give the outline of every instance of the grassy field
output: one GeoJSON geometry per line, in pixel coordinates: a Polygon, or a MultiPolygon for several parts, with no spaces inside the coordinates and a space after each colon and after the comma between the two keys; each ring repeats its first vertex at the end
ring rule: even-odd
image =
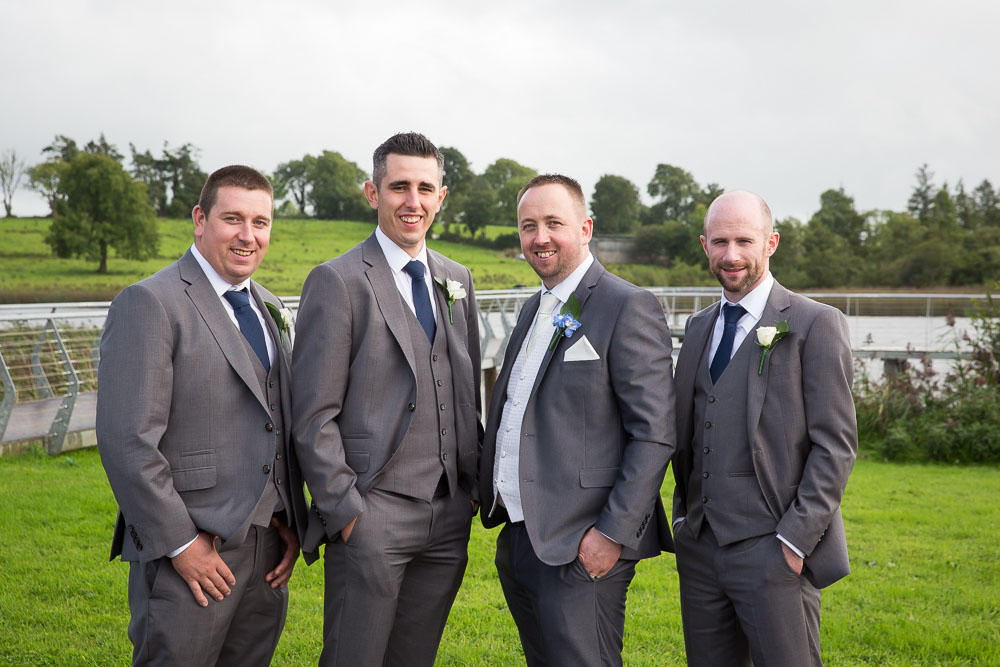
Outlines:
{"type": "MultiPolygon", "coordinates": [[[[855,574],[826,590],[823,597],[823,655],[828,665],[1000,665],[1000,470],[994,467],[954,467],[887,464],[862,460],[853,474],[843,506],[855,574]]],[[[116,507],[95,449],[52,458],[38,453],[0,458],[0,651],[1,665],[127,665],[131,649],[127,638],[126,565],[106,561],[116,507]]],[[[492,563],[494,533],[484,530],[475,522],[468,571],[446,630],[439,655],[438,665],[523,665],[513,622],[507,612],[492,563]]],[[[625,664],[651,666],[684,664],[676,576],[672,554],[642,563],[629,595],[625,664]]],[[[322,618],[322,565],[307,567],[300,563],[292,580],[289,615],[274,665],[314,665],[320,649],[322,618]]]]}
{"type": "MultiPolygon", "coordinates": [[[[160,243],[158,257],[144,261],[123,260],[112,255],[108,260],[109,274],[96,274],[97,263],[82,259],[61,259],[54,257],[43,239],[51,222],[47,219],[4,219],[0,224],[6,240],[0,248],[0,303],[110,300],[124,287],[147,276],[180,257],[193,241],[191,220],[159,219],[160,243]]],[[[373,231],[373,225],[361,222],[325,221],[306,219],[289,219],[275,221],[267,255],[254,278],[280,296],[298,295],[309,271],[316,265],[342,253],[367,237],[373,231]]],[[[430,240],[428,246],[473,269],[476,289],[503,289],[520,284],[535,285],[538,279],[526,262],[506,257],[501,253],[472,246],[430,240]]]]}

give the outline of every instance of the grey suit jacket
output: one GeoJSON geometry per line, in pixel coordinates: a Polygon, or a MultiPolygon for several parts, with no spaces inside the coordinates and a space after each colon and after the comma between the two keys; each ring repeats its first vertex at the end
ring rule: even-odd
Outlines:
{"type": "MultiPolygon", "coordinates": [[[[636,559],[654,556],[673,546],[658,492],[675,444],[673,408],[674,404],[670,334],[660,305],[652,294],[609,273],[595,260],[575,292],[581,306],[580,327],[571,338],[560,338],[554,349],[548,349],[539,369],[522,422],[519,457],[521,499],[529,538],[538,557],[549,565],[572,563],[585,532],[592,526],[624,546],[622,558],[636,559]],[[597,360],[564,361],[565,350],[585,336],[601,358],[597,360]]],[[[483,524],[490,528],[508,519],[505,511],[498,507],[491,517],[486,515],[493,501],[493,474],[498,433],[512,366],[536,314],[540,300],[540,292],[524,303],[512,334],[490,405],[479,475],[483,524]]]]}
{"type": "MultiPolygon", "coordinates": [[[[747,377],[747,439],[752,448],[756,476],[775,521],[775,530],[806,554],[804,574],[821,589],[851,572],[839,506],[857,453],[856,415],[851,391],[853,367],[847,320],[839,310],[792,293],[775,282],[758,326],[769,326],[787,319],[791,333],[775,344],[766,356],[762,373],[758,376],[759,356],[755,356],[747,377]]],[[[678,450],[673,463],[675,477],[674,518],[686,516],[686,488],[692,466],[694,380],[705,348],[710,340],[720,306],[718,302],[689,318],[676,370],[678,450]]]]}
{"type": "MultiPolygon", "coordinates": [[[[101,341],[96,428],[101,458],[120,509],[110,556],[143,562],[159,558],[194,538],[200,529],[224,539],[223,549],[242,540],[251,514],[262,492],[276,453],[276,434],[287,461],[289,480],[283,480],[285,506],[291,523],[303,535],[306,508],[299,465],[289,445],[289,430],[275,434],[269,407],[247,353],[243,339],[190,250],[179,261],[122,291],[111,304],[101,341]]],[[[263,305],[264,301],[280,306],[279,299],[253,282],[249,289],[264,313],[276,347],[276,359],[282,387],[281,409],[284,422],[290,422],[290,349],[287,335],[281,336],[263,305]]]]}
{"type": "MultiPolygon", "coordinates": [[[[346,253],[314,268],[305,282],[297,318],[297,335],[293,361],[293,429],[295,445],[314,505],[303,549],[314,550],[320,543],[337,539],[341,529],[364,510],[363,496],[389,466],[409,426],[417,398],[415,361],[403,302],[375,234],[346,253]]],[[[453,378],[459,485],[475,497],[475,477],[481,438],[479,415],[480,354],[477,311],[470,270],[430,249],[426,250],[431,278],[459,280],[467,291],[467,297],[454,301],[452,324],[443,290],[436,286],[438,333],[446,333],[453,378]]]]}

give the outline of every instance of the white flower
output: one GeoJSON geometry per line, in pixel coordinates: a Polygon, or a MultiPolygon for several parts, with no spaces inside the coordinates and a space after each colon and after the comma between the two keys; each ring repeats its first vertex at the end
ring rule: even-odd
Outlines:
{"type": "Polygon", "coordinates": [[[445,287],[447,294],[451,300],[461,299],[466,297],[467,293],[460,281],[449,279],[447,279],[445,287]]]}
{"type": "Polygon", "coordinates": [[[280,309],[280,313],[285,324],[285,327],[289,329],[292,327],[293,319],[292,311],[288,307],[284,307],[280,309]]]}
{"type": "Polygon", "coordinates": [[[762,346],[767,347],[771,345],[778,331],[777,327],[771,326],[761,326],[756,329],[757,339],[758,344],[762,346]]]}

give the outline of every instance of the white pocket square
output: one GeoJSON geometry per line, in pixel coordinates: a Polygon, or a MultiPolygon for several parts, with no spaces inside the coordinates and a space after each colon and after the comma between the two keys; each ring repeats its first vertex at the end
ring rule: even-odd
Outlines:
{"type": "Polygon", "coordinates": [[[599,360],[600,356],[594,349],[584,334],[578,341],[568,348],[564,354],[564,362],[581,361],[599,360]]]}

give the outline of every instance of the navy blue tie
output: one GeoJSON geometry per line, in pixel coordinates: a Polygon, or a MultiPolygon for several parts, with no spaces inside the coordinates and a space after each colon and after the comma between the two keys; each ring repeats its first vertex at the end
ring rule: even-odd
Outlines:
{"type": "Polygon", "coordinates": [[[264,333],[259,320],[256,314],[250,305],[249,295],[245,287],[241,290],[231,290],[224,293],[224,298],[232,305],[240,330],[261,362],[266,372],[270,371],[270,365],[264,333]]]}
{"type": "Polygon", "coordinates": [[[433,343],[436,326],[434,315],[429,297],[424,274],[424,264],[414,259],[402,268],[412,279],[412,296],[417,318],[427,335],[429,340],[433,343]]]}
{"type": "Polygon", "coordinates": [[[746,312],[742,306],[725,304],[722,309],[724,320],[724,327],[721,339],[710,367],[710,373],[714,385],[728,364],[732,355],[733,345],[738,322],[746,312]]]}

